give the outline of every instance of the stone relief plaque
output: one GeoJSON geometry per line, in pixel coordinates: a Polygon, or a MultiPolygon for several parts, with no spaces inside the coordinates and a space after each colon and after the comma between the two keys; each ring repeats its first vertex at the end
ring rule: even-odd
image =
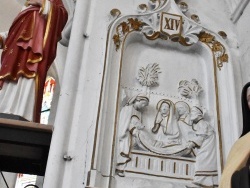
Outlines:
{"type": "MultiPolygon", "coordinates": [[[[117,18],[112,23],[109,30],[104,71],[104,78],[98,115],[96,138],[89,181],[92,186],[119,188],[166,187],[182,188],[187,187],[217,187],[219,175],[221,172],[223,163],[220,119],[221,119],[219,100],[223,100],[218,85],[218,80],[223,78],[218,75],[228,60],[226,49],[219,38],[200,25],[184,16],[178,5],[172,0],[165,1],[159,0],[140,5],[138,9],[139,15],[120,17],[121,12],[117,9],[112,9],[111,14],[117,18]]],[[[221,83],[222,88],[226,87],[221,83]]]]}

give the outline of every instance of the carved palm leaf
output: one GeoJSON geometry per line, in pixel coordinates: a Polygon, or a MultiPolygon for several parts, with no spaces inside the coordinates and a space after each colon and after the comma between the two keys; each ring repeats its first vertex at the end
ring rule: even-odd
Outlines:
{"type": "Polygon", "coordinates": [[[146,68],[142,67],[140,68],[138,72],[138,76],[137,78],[139,82],[142,86],[152,87],[157,85],[159,84],[158,81],[158,74],[160,73],[160,69],[158,64],[156,63],[152,64],[148,64],[146,68]]]}

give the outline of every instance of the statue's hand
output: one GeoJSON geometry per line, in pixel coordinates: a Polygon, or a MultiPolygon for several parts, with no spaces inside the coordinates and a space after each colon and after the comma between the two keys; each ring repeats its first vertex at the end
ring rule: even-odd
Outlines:
{"type": "Polygon", "coordinates": [[[42,6],[43,0],[27,0],[27,5],[39,6],[40,8],[42,6]]]}

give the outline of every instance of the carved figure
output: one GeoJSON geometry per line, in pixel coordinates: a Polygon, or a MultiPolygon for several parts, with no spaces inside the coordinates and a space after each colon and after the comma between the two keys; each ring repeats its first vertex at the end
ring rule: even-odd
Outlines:
{"type": "Polygon", "coordinates": [[[61,0],[26,0],[26,7],[24,6],[22,11],[18,14],[8,32],[0,33],[0,47],[3,48],[1,63],[2,64],[0,72],[0,85],[1,89],[0,94],[1,101],[0,106],[0,112],[10,114],[21,116],[30,121],[35,121],[39,123],[44,85],[47,71],[54,60],[56,55],[57,43],[61,37],[61,33],[67,20],[67,12],[61,0]]]}
{"type": "Polygon", "coordinates": [[[157,133],[157,137],[156,141],[155,146],[159,147],[163,147],[167,145],[175,143],[176,145],[176,140],[179,136],[179,131],[176,118],[175,115],[175,110],[174,103],[171,101],[167,99],[163,99],[159,101],[156,108],[158,111],[155,118],[154,127],[152,128],[152,132],[155,133],[157,133]]]}
{"type": "Polygon", "coordinates": [[[250,186],[249,178],[250,156],[250,149],[249,145],[250,141],[250,82],[243,87],[242,94],[242,103],[243,125],[243,129],[242,134],[240,139],[235,142],[227,158],[227,160],[220,182],[220,188],[249,188],[250,186]]]}
{"type": "Polygon", "coordinates": [[[189,148],[197,148],[196,154],[195,173],[194,179],[193,182],[194,184],[200,187],[211,187],[218,186],[218,182],[217,178],[218,174],[217,169],[217,162],[216,158],[217,158],[216,152],[215,133],[213,129],[203,118],[203,111],[198,107],[194,106],[191,110],[191,119],[193,123],[193,128],[195,132],[195,136],[191,139],[189,141],[187,144],[188,149],[189,148]]]}
{"type": "MultiPolygon", "coordinates": [[[[162,155],[187,156],[192,152],[192,149],[186,147],[186,140],[183,145],[180,140],[181,139],[181,135],[178,126],[177,120],[175,114],[175,106],[172,101],[171,101],[167,99],[161,99],[157,104],[157,113],[155,119],[154,126],[151,130],[151,133],[143,130],[138,133],[139,142],[138,146],[139,145],[141,149],[145,149],[151,152],[162,155]],[[152,132],[157,135],[153,136],[152,132]]],[[[192,126],[190,126],[191,128],[192,130],[192,126]]]]}
{"type": "Polygon", "coordinates": [[[133,137],[135,137],[138,130],[145,128],[142,124],[141,117],[142,110],[149,104],[149,99],[146,95],[142,94],[138,94],[130,99],[129,100],[126,105],[122,109],[120,113],[119,123],[118,128],[118,139],[119,137],[117,164],[117,173],[118,175],[123,177],[124,175],[124,170],[126,166],[127,163],[131,160],[130,156],[130,152],[132,145],[133,137]]]}
{"type": "Polygon", "coordinates": [[[180,131],[180,138],[182,139],[182,143],[187,143],[185,142],[189,141],[190,137],[192,137],[194,132],[192,128],[190,117],[190,109],[189,105],[185,102],[184,101],[180,101],[175,104],[176,113],[178,122],[178,126],[180,131]]]}

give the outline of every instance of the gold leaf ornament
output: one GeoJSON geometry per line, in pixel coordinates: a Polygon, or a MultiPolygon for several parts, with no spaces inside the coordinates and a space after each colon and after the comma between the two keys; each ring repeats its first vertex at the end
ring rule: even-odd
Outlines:
{"type": "Polygon", "coordinates": [[[220,42],[216,41],[217,42],[214,42],[212,47],[212,51],[216,52],[224,50],[223,49],[222,44],[220,42]]]}
{"type": "Polygon", "coordinates": [[[210,43],[214,40],[214,36],[208,33],[202,32],[199,36],[201,42],[210,43]]]}
{"type": "Polygon", "coordinates": [[[229,59],[227,52],[226,54],[226,49],[222,43],[216,40],[215,36],[212,35],[208,33],[202,32],[199,36],[200,41],[205,43],[209,46],[213,53],[214,54],[215,62],[220,71],[223,66],[223,63],[227,63],[229,59]]]}
{"type": "Polygon", "coordinates": [[[129,33],[129,26],[126,22],[122,22],[121,25],[123,34],[127,33],[128,31],[129,33]]]}
{"type": "Polygon", "coordinates": [[[223,39],[227,39],[227,34],[223,31],[219,31],[218,33],[223,39]]]}
{"type": "Polygon", "coordinates": [[[116,46],[116,49],[117,51],[120,45],[120,41],[121,42],[118,34],[116,34],[113,36],[113,40],[116,46]]]}
{"type": "Polygon", "coordinates": [[[136,18],[130,18],[126,21],[124,21],[121,23],[116,27],[116,33],[113,37],[113,40],[116,46],[116,52],[119,49],[123,39],[126,34],[132,31],[137,31],[141,30],[143,25],[145,25],[146,24],[140,21],[136,18]]]}
{"type": "Polygon", "coordinates": [[[146,10],[148,10],[148,6],[145,4],[141,4],[138,6],[140,10],[148,11],[146,10]]]}
{"type": "Polygon", "coordinates": [[[129,18],[128,20],[131,25],[132,29],[137,30],[138,31],[142,25],[142,22],[140,21],[136,18],[137,19],[129,18]]]}
{"type": "Polygon", "coordinates": [[[223,62],[228,62],[228,54],[224,54],[220,57],[220,61],[223,62]]]}
{"type": "Polygon", "coordinates": [[[114,18],[116,16],[117,17],[121,15],[121,13],[119,9],[114,8],[114,9],[111,10],[110,13],[114,18]]]}

